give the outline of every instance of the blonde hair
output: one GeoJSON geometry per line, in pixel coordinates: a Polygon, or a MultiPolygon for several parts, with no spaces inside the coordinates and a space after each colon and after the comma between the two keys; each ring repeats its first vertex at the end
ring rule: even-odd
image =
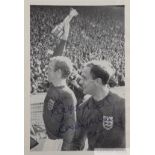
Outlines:
{"type": "Polygon", "coordinates": [[[53,62],[54,60],[54,71],[56,71],[60,69],[62,73],[62,78],[67,79],[65,78],[69,78],[68,77],[71,73],[73,69],[73,67],[72,63],[70,59],[64,56],[56,56],[52,58],[49,60],[53,62]]]}

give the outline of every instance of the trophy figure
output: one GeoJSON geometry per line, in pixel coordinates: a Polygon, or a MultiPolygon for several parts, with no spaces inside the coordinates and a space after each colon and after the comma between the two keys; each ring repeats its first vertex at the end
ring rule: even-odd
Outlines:
{"type": "Polygon", "coordinates": [[[62,34],[63,34],[65,22],[67,24],[68,23],[69,24],[73,17],[78,15],[78,13],[75,9],[71,8],[69,15],[67,15],[65,19],[64,18],[63,22],[59,23],[61,24],[56,25],[54,29],[53,28],[52,33],[53,35],[59,37],[57,38],[61,38],[62,34]]]}

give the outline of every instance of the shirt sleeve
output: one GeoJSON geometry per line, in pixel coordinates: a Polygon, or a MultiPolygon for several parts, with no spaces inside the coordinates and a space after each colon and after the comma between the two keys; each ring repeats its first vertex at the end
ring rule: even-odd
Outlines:
{"type": "Polygon", "coordinates": [[[68,94],[70,95],[68,95],[63,99],[64,107],[64,115],[63,122],[61,130],[63,139],[63,142],[61,150],[70,150],[71,148],[71,144],[73,137],[75,133],[76,116],[76,108],[75,110],[76,104],[76,100],[75,96],[68,94]]]}
{"type": "Polygon", "coordinates": [[[120,107],[121,111],[121,114],[120,112],[121,115],[120,114],[121,125],[122,129],[125,130],[125,99],[121,99],[121,109],[120,107]]]}
{"type": "Polygon", "coordinates": [[[121,102],[120,111],[120,118],[121,132],[122,130],[121,136],[122,140],[121,147],[124,148],[126,144],[125,135],[125,99],[121,99],[120,104],[121,102]]]}
{"type": "Polygon", "coordinates": [[[77,120],[75,133],[72,143],[72,150],[83,150],[85,145],[86,137],[86,132],[87,134],[86,129],[86,127],[83,121],[82,116],[83,111],[83,107],[79,107],[78,109],[77,107],[77,120]]]}
{"type": "Polygon", "coordinates": [[[53,56],[61,56],[65,48],[66,42],[66,40],[61,39],[59,44],[57,44],[55,49],[54,52],[53,56]]]}

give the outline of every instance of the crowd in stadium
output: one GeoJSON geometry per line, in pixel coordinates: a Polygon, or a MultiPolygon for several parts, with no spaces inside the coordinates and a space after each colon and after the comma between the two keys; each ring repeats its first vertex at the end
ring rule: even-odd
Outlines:
{"type": "MultiPolygon", "coordinates": [[[[125,56],[124,23],[124,11],[122,7],[111,8],[107,9],[96,7],[74,7],[80,14],[72,20],[70,24],[70,31],[67,43],[65,50],[63,54],[71,59],[75,67],[80,74],[82,64],[90,60],[99,59],[105,59],[110,61],[113,65],[116,70],[115,77],[114,76],[117,85],[125,85],[124,76],[125,78],[125,56]]],[[[47,79],[47,70],[48,64],[50,57],[50,52],[53,51],[56,46],[59,42],[59,39],[52,35],[51,30],[58,24],[68,15],[70,7],[50,7],[32,6],[30,11],[31,15],[30,22],[30,44],[31,42],[30,51],[30,56],[31,78],[31,93],[45,92],[46,88],[45,83],[47,79]]]]}

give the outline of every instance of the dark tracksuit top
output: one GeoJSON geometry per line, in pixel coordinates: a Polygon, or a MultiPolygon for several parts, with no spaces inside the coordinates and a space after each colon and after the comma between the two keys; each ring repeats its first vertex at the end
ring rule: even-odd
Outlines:
{"type": "MultiPolygon", "coordinates": [[[[76,119],[75,112],[76,100],[75,96],[71,90],[66,86],[67,87],[54,87],[53,84],[50,84],[50,87],[47,93],[44,103],[43,117],[46,130],[47,134],[50,139],[63,139],[63,144],[61,150],[70,150],[70,143],[73,137],[75,131],[75,127],[74,129],[76,119]],[[68,126],[72,126],[72,129],[68,129],[68,126]]],[[[61,56],[65,48],[66,42],[68,41],[61,39],[59,44],[57,44],[57,45],[52,56],[61,56]]]]}
{"type": "Polygon", "coordinates": [[[112,93],[113,92],[109,92],[109,94],[102,100],[98,102],[93,99],[92,97],[87,100],[86,102],[81,104],[77,110],[77,119],[76,132],[73,140],[72,147],[73,150],[81,150],[84,148],[86,136],[88,139],[88,150],[93,150],[96,148],[125,148],[125,100],[117,95],[112,93]]]}
{"type": "Polygon", "coordinates": [[[76,103],[76,99],[74,94],[70,88],[66,86],[56,87],[52,85],[51,83],[44,102],[43,117],[44,122],[47,134],[50,139],[63,139],[63,144],[61,150],[70,150],[70,145],[75,132],[76,114],[76,109],[75,111],[76,103]],[[68,128],[68,126],[72,126],[72,128],[68,128]]]}

